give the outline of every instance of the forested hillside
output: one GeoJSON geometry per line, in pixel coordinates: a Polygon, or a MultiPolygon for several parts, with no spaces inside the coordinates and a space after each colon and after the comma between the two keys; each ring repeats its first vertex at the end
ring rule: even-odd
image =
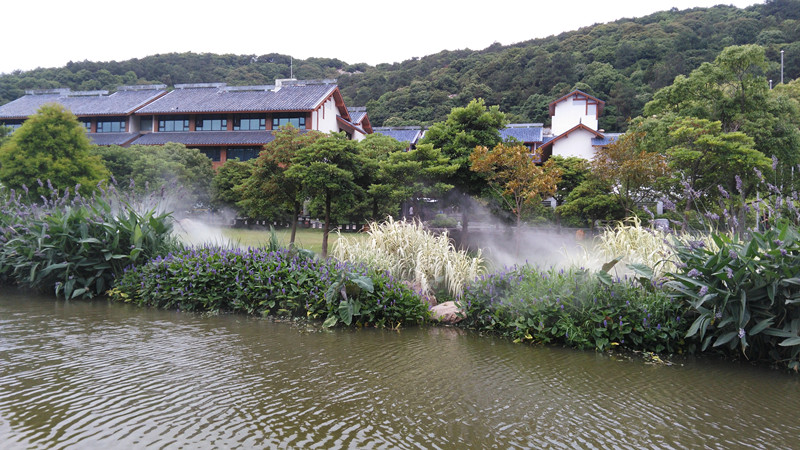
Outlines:
{"type": "MultiPolygon", "coordinates": [[[[447,51],[394,64],[349,64],[338,59],[314,58],[293,60],[293,75],[297,78],[337,78],[348,105],[366,105],[373,125],[404,125],[427,124],[444,119],[453,106],[466,106],[471,99],[482,96],[489,105],[496,104],[516,122],[548,122],[547,106],[550,101],[576,87],[607,101],[600,127],[610,131],[625,129],[628,118],[637,116],[656,90],[672,83],[676,75],[689,73],[703,62],[712,61],[725,46],[754,43],[764,46],[771,66],[767,75],[777,83],[780,78],[780,49],[785,51],[784,77],[787,81],[800,76],[800,0],[768,0],[765,4],[742,9],[730,6],[666,11],[635,19],[624,19],[508,46],[496,44],[480,51],[467,50],[447,51]]],[[[229,55],[174,53],[116,62],[71,62],[61,68],[50,68],[0,75],[0,105],[21,96],[26,89],[69,87],[75,90],[113,89],[121,84],[225,82],[231,85],[272,84],[276,78],[288,78],[290,74],[290,57],[286,55],[229,55]]]]}

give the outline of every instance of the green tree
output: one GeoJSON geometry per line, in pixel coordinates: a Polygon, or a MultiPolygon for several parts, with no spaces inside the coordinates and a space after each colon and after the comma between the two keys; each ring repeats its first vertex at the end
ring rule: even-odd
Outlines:
{"type": "Polygon", "coordinates": [[[591,163],[593,175],[611,188],[619,203],[621,208],[626,211],[633,211],[638,202],[655,196],[654,186],[657,180],[667,174],[667,165],[663,154],[642,149],[641,141],[645,139],[647,135],[639,130],[629,129],[627,133],[615,142],[605,147],[598,149],[591,163]]]}
{"type": "Polygon", "coordinates": [[[787,168],[800,163],[800,117],[796,102],[787,101],[784,96],[770,92],[765,73],[769,66],[763,48],[756,45],[726,47],[712,63],[704,63],[688,76],[678,76],[673,84],[658,91],[651,102],[645,106],[645,116],[673,114],[683,117],[691,117],[720,122],[722,132],[743,132],[754,140],[753,148],[770,157],[774,156],[787,168]]]}
{"type": "Polygon", "coordinates": [[[8,127],[4,126],[0,124],[0,148],[4,144],[6,140],[8,140],[12,132],[12,129],[8,127]]]}
{"type": "Polygon", "coordinates": [[[596,221],[621,219],[626,212],[615,195],[611,193],[612,187],[609,183],[595,177],[590,177],[578,185],[567,197],[564,203],[556,208],[556,211],[563,220],[568,221],[574,220],[579,223],[588,224],[593,229],[596,221]]]}
{"type": "Polygon", "coordinates": [[[291,226],[290,244],[294,244],[296,235],[297,219],[301,213],[304,199],[302,191],[302,179],[288,175],[294,160],[300,150],[307,147],[325,135],[315,131],[303,133],[289,124],[273,132],[274,140],[267,144],[254,163],[252,173],[237,189],[242,199],[237,203],[244,213],[252,217],[287,218],[291,226]]]}
{"type": "Polygon", "coordinates": [[[767,172],[770,168],[771,160],[753,148],[753,139],[740,132],[722,133],[722,124],[718,121],[710,121],[706,119],[682,118],[673,123],[669,135],[673,143],[667,150],[668,163],[671,170],[685,186],[683,198],[685,202],[684,215],[684,227],[688,220],[687,213],[692,209],[702,212],[712,209],[716,203],[721,203],[724,217],[730,221],[731,229],[741,232],[744,226],[744,212],[741,208],[741,202],[735,195],[745,198],[749,195],[759,179],[755,171],[767,172]]]}
{"type": "Polygon", "coordinates": [[[189,148],[182,144],[172,143],[158,146],[134,145],[128,148],[115,146],[94,148],[93,152],[100,157],[111,171],[114,178],[122,187],[129,186],[134,192],[142,194],[162,190],[171,190],[177,187],[180,193],[172,196],[172,200],[179,201],[181,206],[190,207],[199,202],[209,206],[211,199],[211,182],[214,176],[211,160],[197,149],[189,148]]]}
{"type": "Polygon", "coordinates": [[[235,158],[226,161],[223,165],[218,168],[212,180],[211,187],[211,204],[216,208],[236,209],[237,203],[242,200],[241,193],[236,188],[244,183],[251,176],[254,166],[253,160],[243,162],[235,158]]]}
{"type": "Polygon", "coordinates": [[[384,192],[387,197],[396,204],[403,201],[410,201],[416,205],[416,211],[421,211],[418,202],[424,198],[440,198],[454,187],[443,181],[451,177],[459,167],[448,159],[440,149],[434,147],[430,144],[420,144],[413,150],[407,151],[397,151],[390,154],[388,159],[382,162],[380,169],[380,179],[381,183],[370,186],[370,191],[374,190],[384,192]]]}
{"type": "Polygon", "coordinates": [[[468,232],[469,204],[463,196],[479,196],[487,186],[486,177],[471,170],[470,156],[475,148],[479,146],[493,148],[502,141],[499,130],[507,125],[505,114],[500,111],[498,105],[487,108],[483,99],[471,100],[468,106],[460,108],[453,108],[445,121],[432,125],[419,144],[430,144],[436,148],[440,148],[445,156],[458,167],[454,174],[443,181],[453,185],[460,195],[462,214],[462,224],[464,233],[468,232]]]}
{"type": "Polygon", "coordinates": [[[548,161],[552,160],[554,165],[561,171],[561,178],[557,186],[554,196],[559,204],[563,203],[567,197],[573,190],[590,176],[591,172],[590,162],[585,159],[577,157],[565,157],[557,155],[551,157],[548,161]]]}
{"type": "Polygon", "coordinates": [[[286,176],[300,183],[303,193],[310,198],[319,200],[323,203],[324,211],[324,222],[322,246],[322,254],[323,258],[327,257],[329,232],[331,227],[331,216],[334,200],[341,205],[352,204],[363,198],[364,187],[357,184],[356,180],[361,176],[364,166],[364,162],[359,152],[358,143],[349,139],[342,133],[339,133],[320,138],[310,145],[298,149],[296,155],[292,160],[292,165],[286,171],[286,176]]]}
{"type": "Polygon", "coordinates": [[[23,123],[0,148],[0,180],[7,188],[20,190],[24,185],[31,189],[32,198],[37,199],[42,195],[49,197],[50,193],[48,187],[39,185],[36,180],[49,180],[57,190],[73,189],[76,185],[80,185],[79,192],[83,195],[89,195],[96,187],[99,182],[108,178],[109,174],[99,157],[90,153],[91,144],[83,126],[73,114],[57,103],[43,106],[23,123]]]}
{"type": "Polygon", "coordinates": [[[358,143],[360,153],[363,157],[365,166],[360,179],[356,181],[359,185],[367,187],[366,205],[361,209],[365,211],[364,215],[368,215],[373,220],[381,220],[397,211],[398,202],[397,198],[400,194],[394,189],[396,185],[395,180],[388,178],[385,172],[380,169],[384,166],[393,154],[404,153],[407,143],[402,143],[391,137],[374,132],[358,143]]]}

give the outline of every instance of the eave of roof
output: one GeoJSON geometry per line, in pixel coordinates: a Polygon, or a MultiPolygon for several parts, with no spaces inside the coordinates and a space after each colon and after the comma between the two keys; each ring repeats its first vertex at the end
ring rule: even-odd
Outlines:
{"type": "Polygon", "coordinates": [[[351,134],[356,131],[364,135],[368,134],[364,129],[337,115],[336,119],[338,124],[343,128],[347,129],[351,134]]]}
{"type": "Polygon", "coordinates": [[[549,103],[549,111],[551,118],[555,113],[555,106],[556,104],[565,100],[570,97],[576,96],[580,96],[596,101],[598,104],[598,110],[597,112],[598,116],[602,114],[605,102],[580,90],[573,90],[573,91],[549,103]]]}
{"type": "Polygon", "coordinates": [[[555,142],[568,137],[572,133],[579,130],[584,130],[589,132],[595,135],[595,138],[602,138],[603,134],[583,124],[579,124],[574,127],[559,135],[543,143],[541,147],[543,148],[552,146],[555,142]]]}
{"type": "Polygon", "coordinates": [[[144,134],[133,142],[133,144],[142,145],[163,145],[169,142],[174,142],[186,145],[210,146],[225,145],[264,145],[275,139],[272,131],[196,131],[194,132],[161,132],[144,134]]]}

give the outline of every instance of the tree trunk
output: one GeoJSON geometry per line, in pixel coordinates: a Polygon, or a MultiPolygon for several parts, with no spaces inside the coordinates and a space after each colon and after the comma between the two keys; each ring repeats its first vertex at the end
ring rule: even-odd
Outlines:
{"type": "Polygon", "coordinates": [[[332,201],[330,192],[326,190],[325,197],[325,223],[323,231],[322,248],[322,257],[327,259],[328,249],[328,241],[330,224],[331,202],[332,201]]]}
{"type": "Polygon", "coordinates": [[[301,202],[294,201],[293,215],[291,224],[290,247],[294,245],[296,237],[296,233],[298,220],[297,219],[300,213],[302,206],[301,202]]]}

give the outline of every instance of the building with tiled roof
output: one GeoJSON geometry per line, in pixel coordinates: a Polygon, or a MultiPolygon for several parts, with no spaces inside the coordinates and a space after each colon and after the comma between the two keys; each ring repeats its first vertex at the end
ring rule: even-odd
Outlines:
{"type": "Polygon", "coordinates": [[[590,160],[594,157],[596,148],[607,145],[615,139],[606,139],[604,131],[598,129],[599,118],[604,108],[605,102],[579,90],[575,90],[548,104],[551,117],[551,136],[542,143],[541,149],[544,160],[554,155],[566,157],[578,157],[590,160]]]}
{"type": "Polygon", "coordinates": [[[415,149],[418,142],[424,136],[425,130],[421,127],[408,126],[404,127],[378,127],[374,128],[374,132],[388,136],[393,138],[400,142],[404,142],[408,143],[407,150],[411,150],[415,149]]]}
{"type": "Polygon", "coordinates": [[[255,86],[228,86],[222,83],[186,84],[176,86],[169,92],[165,86],[123,86],[110,96],[107,91],[73,92],[68,90],[42,91],[30,91],[24,96],[0,107],[0,122],[15,129],[45,103],[59,103],[74,113],[85,125],[90,138],[96,145],[161,145],[172,141],[199,149],[211,158],[215,167],[234,157],[244,160],[256,157],[263,146],[274,139],[272,131],[288,123],[301,130],[315,130],[323,132],[344,132],[352,139],[360,140],[373,131],[364,108],[352,108],[353,114],[346,107],[335,80],[276,80],[275,85],[255,86]]]}

